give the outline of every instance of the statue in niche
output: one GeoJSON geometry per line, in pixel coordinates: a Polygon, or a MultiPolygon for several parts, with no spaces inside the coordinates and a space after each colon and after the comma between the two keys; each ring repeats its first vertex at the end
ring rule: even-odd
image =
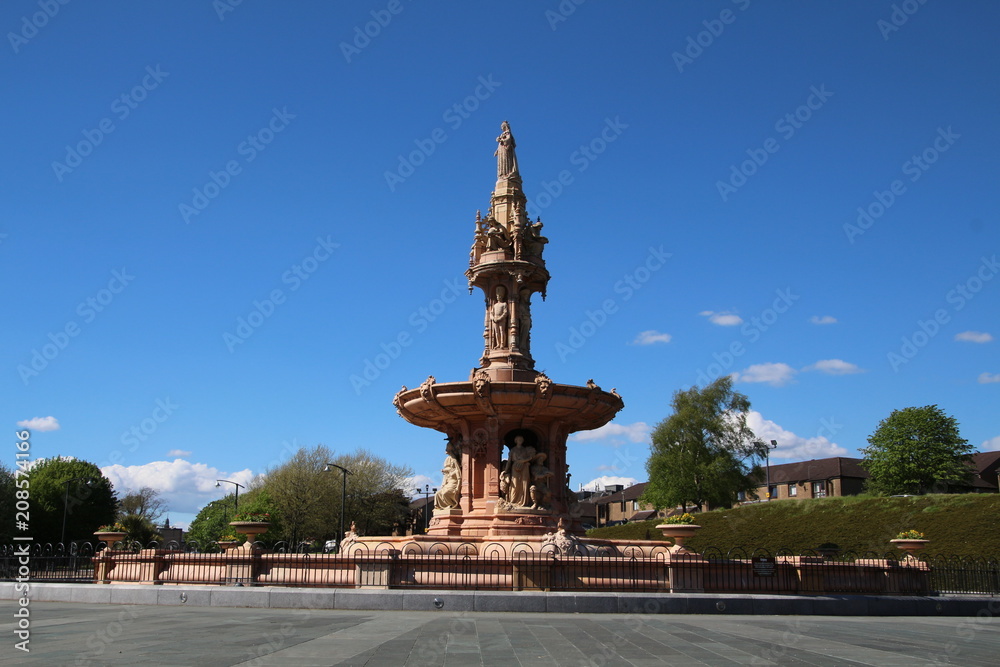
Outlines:
{"type": "Polygon", "coordinates": [[[501,135],[496,139],[498,147],[494,154],[497,158],[497,178],[519,178],[519,174],[515,151],[515,142],[508,123],[506,120],[501,123],[501,135]]]}
{"type": "Polygon", "coordinates": [[[530,311],[530,300],[532,292],[529,288],[522,288],[519,292],[520,300],[518,306],[518,346],[521,351],[527,353],[529,348],[530,336],[530,331],[532,323],[530,311]]]}
{"type": "Polygon", "coordinates": [[[521,508],[527,508],[531,506],[532,467],[540,457],[544,460],[545,454],[539,454],[533,447],[524,445],[524,437],[519,435],[514,438],[514,445],[510,447],[508,458],[503,464],[501,475],[501,490],[510,506],[521,508]]]}
{"type": "Polygon", "coordinates": [[[496,299],[490,310],[491,336],[492,349],[499,349],[508,347],[509,310],[506,298],[506,288],[502,285],[496,287],[496,299]]]}
{"type": "Polygon", "coordinates": [[[461,471],[460,454],[453,441],[449,439],[446,449],[447,455],[442,468],[443,478],[441,486],[434,496],[434,509],[450,509],[459,507],[459,498],[461,483],[461,471]]]}
{"type": "Polygon", "coordinates": [[[543,464],[548,456],[544,453],[538,453],[535,458],[535,462],[531,465],[531,473],[532,483],[529,490],[533,509],[542,509],[548,506],[551,499],[551,493],[548,485],[549,479],[553,477],[553,473],[543,464]]]}

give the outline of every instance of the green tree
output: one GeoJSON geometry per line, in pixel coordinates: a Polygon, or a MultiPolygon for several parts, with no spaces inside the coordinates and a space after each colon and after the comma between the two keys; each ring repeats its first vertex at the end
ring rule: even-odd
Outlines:
{"type": "Polygon", "coordinates": [[[647,462],[649,482],[642,499],[659,509],[690,505],[729,505],[735,501],[738,493],[752,491],[756,485],[750,476],[755,471],[744,462],[747,458],[760,452],[760,445],[745,421],[751,404],[746,396],[733,390],[731,378],[727,376],[718,379],[703,389],[696,386],[675,393],[672,402],[674,413],[657,425],[652,434],[651,454],[647,462]]]}
{"type": "Polygon", "coordinates": [[[210,502],[201,509],[190,525],[185,538],[187,542],[196,544],[201,551],[207,549],[209,544],[219,541],[220,537],[232,531],[227,522],[234,520],[234,508],[235,494],[229,494],[224,498],[210,502]]]}
{"type": "Polygon", "coordinates": [[[129,491],[119,500],[118,509],[119,519],[132,515],[137,515],[148,521],[151,525],[155,525],[167,511],[167,504],[160,496],[159,492],[149,487],[143,487],[136,491],[129,491]]]}
{"type": "Polygon", "coordinates": [[[946,491],[953,486],[967,486],[971,480],[970,455],[975,449],[960,437],[958,424],[955,418],[947,415],[934,404],[922,407],[910,407],[892,412],[889,417],[881,421],[868,440],[869,446],[862,450],[864,457],[861,465],[869,472],[868,490],[879,495],[907,494],[921,494],[934,491],[946,491]]]}
{"type": "Polygon", "coordinates": [[[36,543],[57,543],[61,537],[64,514],[66,541],[81,540],[94,540],[93,532],[102,525],[113,523],[116,515],[117,499],[111,481],[104,477],[97,465],[82,460],[57,458],[44,460],[32,467],[29,474],[31,496],[30,501],[30,529],[36,543]]]}
{"type": "Polygon", "coordinates": [[[11,543],[14,533],[16,505],[17,499],[14,473],[2,463],[0,463],[0,545],[5,545],[11,543]]]}

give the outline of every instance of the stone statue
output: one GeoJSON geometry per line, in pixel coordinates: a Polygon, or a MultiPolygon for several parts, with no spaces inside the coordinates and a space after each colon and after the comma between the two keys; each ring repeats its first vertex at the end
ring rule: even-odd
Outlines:
{"type": "Polygon", "coordinates": [[[497,157],[497,178],[519,178],[519,174],[515,151],[515,142],[507,121],[503,121],[501,125],[501,134],[496,140],[499,145],[494,155],[497,157]]]}
{"type": "Polygon", "coordinates": [[[509,324],[509,314],[508,305],[506,299],[506,288],[502,285],[496,287],[496,300],[492,306],[490,312],[492,347],[494,349],[506,348],[508,344],[507,336],[509,324]]]}
{"type": "Polygon", "coordinates": [[[340,546],[340,553],[344,553],[345,550],[357,541],[358,537],[355,521],[352,521],[349,529],[341,541],[340,546]]]}
{"type": "Polygon", "coordinates": [[[530,331],[532,323],[530,311],[530,300],[532,292],[529,288],[522,288],[519,292],[520,300],[518,304],[518,348],[523,352],[527,353],[529,348],[530,336],[530,331]]]}
{"type": "Polygon", "coordinates": [[[531,467],[532,484],[529,490],[533,509],[543,509],[551,500],[551,493],[548,485],[549,479],[553,477],[553,473],[543,464],[547,456],[545,453],[538,453],[535,458],[535,462],[531,467]]]}
{"type": "Polygon", "coordinates": [[[577,555],[583,552],[580,542],[577,537],[566,533],[567,525],[565,518],[560,518],[557,532],[547,534],[542,542],[542,547],[552,547],[557,554],[565,556],[577,555]]]}
{"type": "Polygon", "coordinates": [[[532,467],[541,455],[543,461],[546,454],[538,454],[533,447],[525,446],[523,436],[517,435],[514,440],[514,445],[510,448],[508,458],[505,462],[501,474],[501,489],[506,485],[505,496],[507,501],[511,506],[525,508],[530,507],[532,503],[530,490],[532,485],[532,467]]]}
{"type": "Polygon", "coordinates": [[[442,470],[443,476],[442,483],[434,498],[434,509],[450,509],[459,507],[459,496],[461,484],[461,466],[459,460],[450,451],[444,462],[442,470]]]}
{"type": "Polygon", "coordinates": [[[486,220],[485,245],[486,249],[491,251],[507,249],[511,248],[511,240],[507,231],[491,214],[486,220]]]}
{"type": "Polygon", "coordinates": [[[536,256],[541,258],[544,249],[544,245],[548,243],[548,239],[542,235],[543,224],[540,220],[533,224],[529,222],[525,230],[525,234],[527,246],[527,254],[531,256],[536,256]]]}

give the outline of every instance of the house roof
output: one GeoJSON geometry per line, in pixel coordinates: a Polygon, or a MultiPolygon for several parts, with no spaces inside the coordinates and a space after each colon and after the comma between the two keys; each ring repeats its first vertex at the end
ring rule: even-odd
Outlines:
{"type": "Polygon", "coordinates": [[[1000,474],[1000,451],[990,452],[977,453],[972,455],[972,463],[976,472],[973,477],[973,487],[978,488],[989,489],[995,491],[1000,489],[1000,480],[998,480],[998,474],[1000,474]]]}
{"type": "MultiPolygon", "coordinates": [[[[841,457],[830,458],[775,465],[769,465],[769,479],[772,484],[795,483],[826,480],[833,478],[850,478],[867,479],[870,474],[860,466],[861,459],[841,457]]],[[[760,484],[764,484],[768,473],[761,471],[765,473],[756,478],[760,484]]]]}

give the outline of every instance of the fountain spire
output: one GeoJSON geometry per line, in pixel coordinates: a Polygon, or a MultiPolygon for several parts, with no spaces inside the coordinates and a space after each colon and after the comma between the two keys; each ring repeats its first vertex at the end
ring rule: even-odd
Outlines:
{"type": "Polygon", "coordinates": [[[466,273],[470,289],[477,287],[483,290],[485,301],[484,336],[484,351],[477,368],[473,370],[473,378],[482,373],[493,380],[533,382],[537,374],[530,352],[530,341],[532,296],[537,293],[545,297],[549,277],[542,255],[547,240],[542,234],[542,220],[532,223],[526,214],[527,199],[524,194],[515,149],[516,144],[508,121],[503,121],[497,141],[497,180],[486,216],[482,218],[478,211],[469,268],[466,273]]]}

